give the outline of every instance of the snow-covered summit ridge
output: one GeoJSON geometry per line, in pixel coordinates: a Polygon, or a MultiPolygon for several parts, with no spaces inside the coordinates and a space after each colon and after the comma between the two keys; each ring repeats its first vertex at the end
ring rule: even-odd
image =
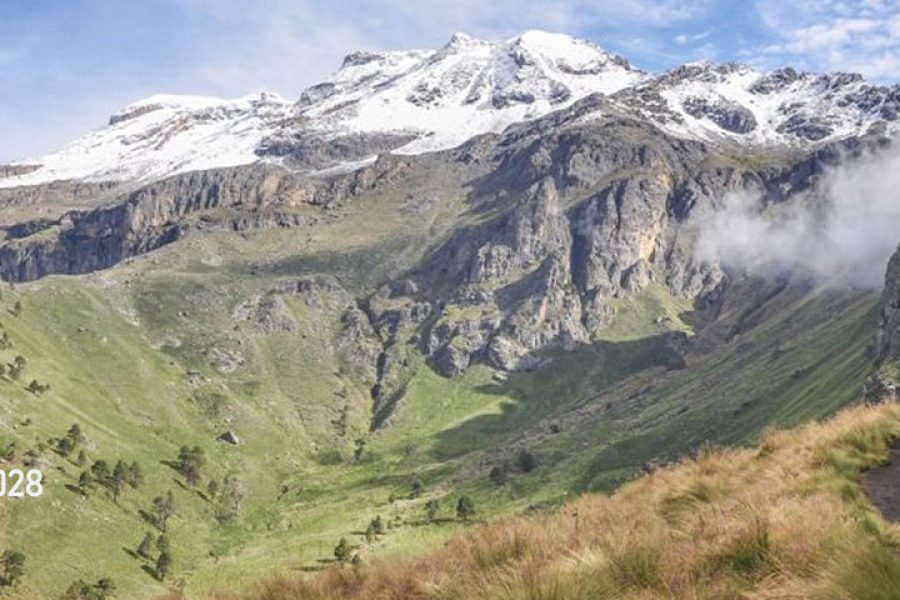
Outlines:
{"type": "Polygon", "coordinates": [[[198,96],[156,95],[134,103],[111,115],[107,126],[86,134],[56,153],[0,169],[0,187],[31,185],[60,179],[148,181],[188,171],[302,157],[309,149],[338,139],[358,150],[351,160],[389,148],[396,153],[413,154],[453,147],[481,133],[501,131],[512,124],[529,121],[566,107],[591,94],[604,93],[610,102],[584,119],[605,118],[609,110],[652,123],[677,136],[734,144],[808,146],[877,129],[891,133],[900,119],[900,86],[873,86],[856,74],[806,74],[787,68],[766,73],[741,64],[690,63],[661,74],[650,74],[632,67],[628,61],[592,43],[561,34],[528,31],[510,40],[486,41],[459,32],[438,50],[364,51],[349,53],[333,76],[305,89],[295,103],[265,92],[230,100],[198,96]]]}
{"type": "Polygon", "coordinates": [[[578,99],[595,92],[610,94],[638,82],[648,76],[629,65],[627,61],[591,43],[564,35],[529,30],[510,41],[492,42],[456,33],[445,46],[435,51],[357,53],[346,56],[342,66],[331,78],[304,91],[297,108],[307,120],[310,130],[333,135],[376,132],[411,134],[419,138],[396,151],[403,153],[415,153],[453,147],[480,133],[500,131],[510,124],[535,118],[568,105],[578,99]]]}
{"type": "Polygon", "coordinates": [[[254,153],[259,141],[293,112],[292,102],[270,93],[263,92],[232,100],[195,96],[157,95],[129,105],[111,116],[108,125],[82,136],[59,151],[35,160],[19,161],[21,165],[35,164],[41,167],[15,176],[0,179],[0,187],[31,185],[58,180],[114,181],[119,180],[150,181],[181,172],[247,164],[257,159],[254,153]]]}

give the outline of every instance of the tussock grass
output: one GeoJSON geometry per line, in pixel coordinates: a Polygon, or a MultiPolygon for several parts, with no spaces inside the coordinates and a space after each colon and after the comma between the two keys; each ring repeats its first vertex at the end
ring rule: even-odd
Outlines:
{"type": "Polygon", "coordinates": [[[351,598],[395,600],[415,599],[560,600],[673,598],[686,599],[727,598],[756,599],[793,598],[875,600],[896,598],[900,587],[900,526],[886,523],[866,499],[860,487],[861,471],[886,460],[892,439],[900,437],[900,406],[850,408],[828,421],[788,431],[766,430],[756,448],[732,451],[706,447],[694,457],[632,481],[612,496],[586,495],[548,515],[509,518],[473,527],[438,551],[416,561],[380,561],[356,567],[334,568],[310,577],[286,576],[265,582],[243,598],[325,600],[351,598]]]}

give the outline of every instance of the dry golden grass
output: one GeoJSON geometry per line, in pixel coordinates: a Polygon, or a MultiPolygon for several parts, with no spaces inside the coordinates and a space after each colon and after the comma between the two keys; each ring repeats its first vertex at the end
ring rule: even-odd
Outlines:
{"type": "Polygon", "coordinates": [[[393,600],[420,599],[558,600],[674,598],[696,600],[713,598],[859,600],[900,598],[900,527],[886,523],[864,497],[860,485],[861,471],[886,459],[891,439],[900,437],[900,408],[894,405],[849,409],[829,421],[789,431],[768,431],[755,449],[728,451],[706,448],[695,457],[628,483],[613,496],[587,495],[546,516],[515,517],[476,527],[435,553],[413,562],[383,562],[332,570],[311,577],[287,576],[268,581],[241,598],[324,600],[340,599],[393,600]]]}

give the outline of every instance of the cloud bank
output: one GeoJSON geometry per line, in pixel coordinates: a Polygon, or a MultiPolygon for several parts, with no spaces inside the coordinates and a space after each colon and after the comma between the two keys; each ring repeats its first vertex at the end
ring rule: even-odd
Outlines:
{"type": "Polygon", "coordinates": [[[875,289],[882,286],[886,263],[900,241],[900,151],[895,149],[887,153],[871,156],[828,170],[814,192],[774,206],[764,207],[761,196],[749,194],[732,194],[723,199],[722,207],[701,225],[695,257],[704,262],[719,262],[727,267],[763,275],[788,269],[802,269],[825,281],[840,277],[854,284],[875,289]]]}

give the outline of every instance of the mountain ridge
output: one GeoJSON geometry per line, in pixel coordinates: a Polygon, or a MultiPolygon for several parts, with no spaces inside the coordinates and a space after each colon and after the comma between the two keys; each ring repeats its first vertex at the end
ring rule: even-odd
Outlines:
{"type": "Polygon", "coordinates": [[[348,169],[381,153],[415,154],[452,148],[480,134],[499,133],[511,125],[532,121],[599,92],[609,99],[607,107],[583,118],[602,118],[609,110],[652,124],[675,136],[718,144],[806,148],[872,131],[891,133],[900,114],[900,86],[873,86],[854,73],[815,74],[799,72],[789,67],[766,72],[736,63],[689,63],[660,74],[645,73],[595,44],[566,35],[533,30],[497,43],[457,33],[439,50],[349,53],[333,76],[305,89],[295,103],[265,91],[231,100],[197,96],[156,95],[133,103],[111,115],[108,126],[85,135],[60,151],[35,160],[14,162],[0,171],[0,187],[30,186],[57,180],[106,180],[150,182],[173,174],[266,161],[313,173],[343,165],[348,169]]]}

